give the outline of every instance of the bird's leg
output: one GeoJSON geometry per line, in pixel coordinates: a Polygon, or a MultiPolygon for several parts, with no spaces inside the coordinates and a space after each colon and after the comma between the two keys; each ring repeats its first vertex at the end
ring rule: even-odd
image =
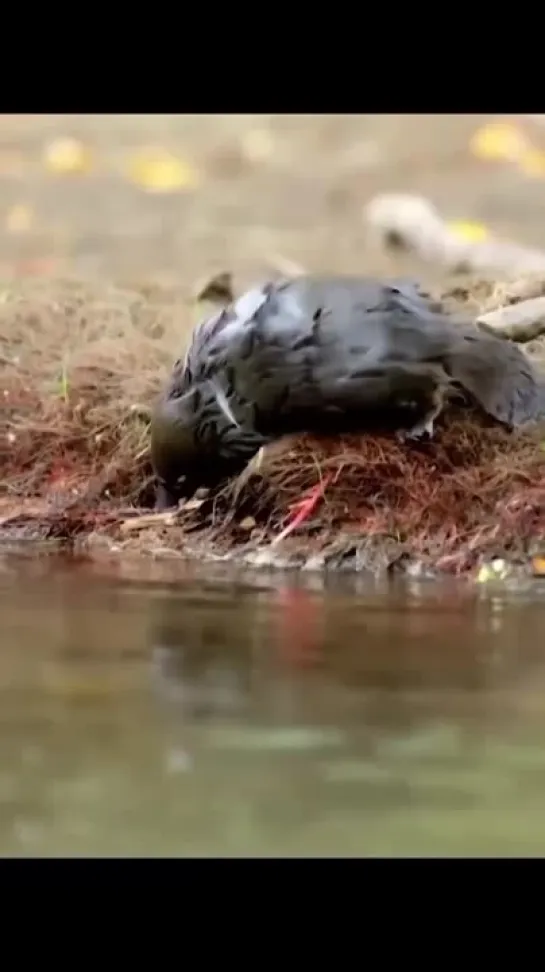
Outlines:
{"type": "Polygon", "coordinates": [[[409,429],[402,429],[397,431],[396,435],[399,441],[403,443],[412,440],[419,440],[426,436],[431,439],[434,436],[433,417],[426,421],[423,420],[409,429]]]}
{"type": "Polygon", "coordinates": [[[418,440],[422,438],[426,435],[429,439],[433,438],[434,430],[434,421],[441,412],[443,404],[441,400],[434,407],[426,413],[424,417],[408,429],[399,429],[396,434],[399,441],[404,442],[412,440],[418,440]]]}

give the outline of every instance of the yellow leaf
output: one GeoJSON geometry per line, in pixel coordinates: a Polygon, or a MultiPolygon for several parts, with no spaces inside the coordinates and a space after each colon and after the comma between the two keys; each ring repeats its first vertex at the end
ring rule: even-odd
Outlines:
{"type": "Polygon", "coordinates": [[[479,569],[476,579],[476,582],[480,584],[486,583],[493,578],[493,573],[488,565],[482,565],[479,569]]]}
{"type": "Polygon", "coordinates": [[[532,148],[524,152],[519,159],[518,163],[522,171],[527,175],[533,177],[545,178],[545,153],[541,150],[532,148]]]}
{"type": "Polygon", "coordinates": [[[545,556],[534,556],[531,561],[533,573],[537,576],[545,576],[545,556]]]}
{"type": "Polygon", "coordinates": [[[481,242],[489,238],[489,233],[485,226],[477,222],[469,221],[460,220],[449,222],[447,225],[449,230],[458,238],[471,243],[476,243],[481,242]]]}
{"type": "Polygon", "coordinates": [[[161,148],[149,148],[136,153],[129,161],[127,168],[128,178],[147,191],[156,192],[170,192],[182,189],[193,188],[199,184],[200,180],[197,170],[188,162],[161,148]]]}
{"type": "Polygon", "coordinates": [[[254,518],[249,516],[244,518],[244,519],[240,521],[239,526],[242,530],[248,531],[252,530],[256,526],[256,522],[254,518]]]}
{"type": "Polygon", "coordinates": [[[44,161],[47,168],[56,174],[79,174],[88,172],[92,167],[92,156],[90,150],[80,141],[71,137],[65,136],[54,139],[46,146],[44,154],[44,161]]]}
{"type": "Polygon", "coordinates": [[[470,151],[478,158],[484,160],[510,160],[518,159],[530,147],[527,137],[515,124],[508,122],[491,122],[476,131],[470,141],[470,151]]]}
{"type": "Polygon", "coordinates": [[[32,208],[24,204],[16,204],[9,209],[6,218],[6,228],[9,233],[26,233],[31,227],[34,220],[34,214],[32,208]]]}
{"type": "Polygon", "coordinates": [[[477,583],[484,584],[492,581],[503,580],[509,575],[509,567],[506,561],[500,558],[497,558],[492,561],[481,566],[478,572],[476,579],[477,583]]]}

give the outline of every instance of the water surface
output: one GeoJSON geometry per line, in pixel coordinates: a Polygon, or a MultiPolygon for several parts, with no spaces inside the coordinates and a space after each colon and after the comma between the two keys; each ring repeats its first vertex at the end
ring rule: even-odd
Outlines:
{"type": "Polygon", "coordinates": [[[0,855],[37,855],[541,855],[545,850],[545,602],[541,591],[500,596],[449,583],[382,586],[369,581],[228,573],[223,567],[205,575],[184,568],[102,573],[82,562],[10,559],[0,562],[0,607],[3,634],[0,655],[0,855]]]}

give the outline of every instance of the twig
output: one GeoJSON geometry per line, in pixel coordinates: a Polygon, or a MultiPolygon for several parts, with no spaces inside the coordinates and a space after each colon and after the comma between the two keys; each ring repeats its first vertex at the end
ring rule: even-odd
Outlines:
{"type": "Polygon", "coordinates": [[[148,527],[161,525],[168,526],[175,526],[178,520],[176,510],[168,511],[142,515],[137,517],[132,517],[121,522],[119,527],[122,533],[135,532],[148,527]]]}
{"type": "Polygon", "coordinates": [[[383,247],[403,249],[413,252],[424,261],[441,265],[453,272],[503,271],[514,275],[545,271],[545,251],[529,248],[511,241],[490,237],[484,240],[470,242],[461,238],[451,228],[431,202],[425,198],[406,194],[384,194],[376,197],[367,205],[365,215],[370,228],[383,247]]]}

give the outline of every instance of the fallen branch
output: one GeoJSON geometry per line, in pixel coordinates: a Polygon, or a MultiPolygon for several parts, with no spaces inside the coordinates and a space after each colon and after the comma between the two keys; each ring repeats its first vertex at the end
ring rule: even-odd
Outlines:
{"type": "Polygon", "coordinates": [[[451,272],[499,271],[515,275],[545,271],[545,252],[502,239],[490,237],[484,240],[468,241],[460,237],[448,224],[428,199],[407,194],[384,194],[376,197],[367,205],[365,215],[371,230],[385,248],[402,249],[412,252],[424,261],[441,265],[451,272]]]}
{"type": "Polygon", "coordinates": [[[545,297],[541,296],[518,303],[505,306],[479,316],[475,321],[483,329],[502,334],[501,336],[520,343],[526,343],[545,333],[545,297]]]}

